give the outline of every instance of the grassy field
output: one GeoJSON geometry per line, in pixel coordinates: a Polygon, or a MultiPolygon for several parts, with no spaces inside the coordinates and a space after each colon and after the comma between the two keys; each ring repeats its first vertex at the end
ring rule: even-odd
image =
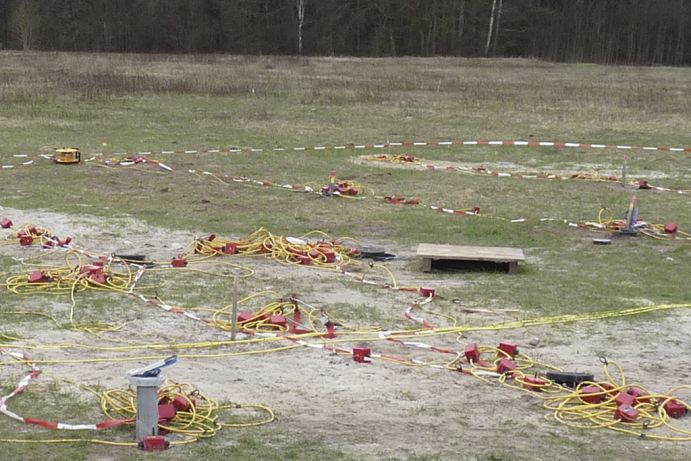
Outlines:
{"type": "MultiPolygon", "coordinates": [[[[104,220],[133,217],[155,227],[198,234],[210,232],[239,237],[263,226],[280,235],[298,235],[317,229],[335,236],[345,235],[408,253],[420,242],[521,247],[529,258],[515,278],[492,272],[435,274],[441,297],[435,308],[452,314],[458,291],[450,282],[460,277],[468,283],[461,292],[468,305],[520,308],[519,318],[605,310],[651,304],[689,303],[690,242],[639,238],[616,239],[610,246],[594,246],[591,239],[601,235],[567,226],[564,221],[596,221],[602,207],[619,217],[635,193],[643,220],[658,223],[676,222],[682,230],[691,231],[691,195],[635,190],[611,183],[522,180],[407,168],[386,168],[356,159],[382,150],[313,150],[276,152],[273,148],[412,140],[489,139],[555,140],[657,146],[691,146],[691,70],[684,68],[643,68],[549,63],[527,60],[290,58],[268,57],[102,55],[82,54],[0,53],[0,161],[18,166],[0,171],[0,207],[61,213],[74,218],[87,214],[104,220]],[[222,183],[188,173],[189,169],[267,180],[280,184],[326,184],[330,170],[362,184],[369,195],[416,197],[423,203],[458,209],[480,207],[483,217],[450,215],[419,207],[397,207],[372,198],[363,201],[331,200],[270,187],[222,183]],[[26,167],[13,154],[37,155],[63,145],[79,146],[85,153],[104,152],[106,159],[127,152],[240,147],[243,152],[153,155],[174,169],[173,173],[151,168],[112,169],[93,163],[61,168],[41,159],[26,167]],[[526,218],[526,222],[514,223],[489,217],[526,218]]],[[[690,153],[490,146],[388,147],[386,154],[410,153],[430,161],[504,166],[505,170],[621,173],[625,155],[628,175],[670,188],[691,190],[690,153]]],[[[314,440],[293,442],[257,427],[242,434],[232,447],[219,440],[170,451],[159,459],[359,459],[344,445],[340,451],[314,440]]],[[[115,453],[87,444],[47,449],[44,445],[6,445],[13,458],[48,456],[48,450],[57,450],[56,459],[140,459],[136,452],[115,453]]],[[[33,302],[4,294],[0,311],[26,307],[33,302]]],[[[10,335],[26,319],[7,316],[0,331],[10,335]]],[[[476,459],[521,459],[526,454],[498,451],[476,459]]],[[[16,263],[6,255],[0,256],[0,272],[14,270],[16,263]]],[[[421,264],[411,257],[403,266],[412,274],[420,272],[421,264]]],[[[212,294],[189,295],[196,302],[216,302],[212,294]]],[[[0,384],[0,394],[9,391],[16,375],[0,384]]],[[[16,432],[4,425],[0,438],[15,438],[16,432]]],[[[446,459],[432,453],[408,459],[446,459]]],[[[99,414],[84,404],[83,414],[99,414]]],[[[360,309],[353,305],[349,311],[354,318],[360,309]]],[[[55,399],[71,399],[57,390],[55,399]]],[[[661,448],[658,460],[671,455],[661,448]]],[[[171,293],[183,296],[173,285],[171,293]]]]}

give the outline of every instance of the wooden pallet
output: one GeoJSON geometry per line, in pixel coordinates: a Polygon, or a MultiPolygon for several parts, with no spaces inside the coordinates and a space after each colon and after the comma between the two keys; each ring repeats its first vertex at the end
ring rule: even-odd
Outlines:
{"type": "Polygon", "coordinates": [[[491,262],[499,264],[508,264],[508,273],[516,273],[518,268],[518,263],[526,260],[521,248],[496,247],[464,246],[451,245],[429,244],[422,243],[418,245],[417,252],[417,256],[422,258],[424,272],[430,272],[435,261],[471,261],[491,262]]]}

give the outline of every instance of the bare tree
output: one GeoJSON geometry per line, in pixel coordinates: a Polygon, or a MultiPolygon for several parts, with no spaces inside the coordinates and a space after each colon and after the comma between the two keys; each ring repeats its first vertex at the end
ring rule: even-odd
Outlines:
{"type": "Polygon", "coordinates": [[[302,55],[303,47],[303,36],[304,14],[304,0],[297,0],[298,16],[298,55],[302,55]]]}
{"type": "Polygon", "coordinates": [[[14,32],[18,37],[21,43],[22,49],[26,51],[32,48],[34,35],[34,30],[38,27],[40,20],[35,4],[32,0],[20,0],[17,4],[11,19],[11,26],[14,32]]]}
{"type": "Polygon", "coordinates": [[[493,0],[489,23],[488,32],[485,48],[484,55],[487,56],[489,51],[490,46],[493,33],[493,29],[495,12],[497,0],[493,0]]]}
{"type": "Polygon", "coordinates": [[[462,44],[463,40],[462,37],[464,32],[465,20],[465,16],[466,0],[459,0],[458,11],[458,18],[457,29],[456,54],[460,55],[462,51],[462,44]]]}
{"type": "Polygon", "coordinates": [[[497,45],[499,40],[499,36],[500,26],[503,9],[503,0],[499,0],[499,3],[497,11],[493,46],[493,54],[496,54],[497,45]]]}
{"type": "Polygon", "coordinates": [[[564,61],[583,61],[605,63],[691,65],[691,0],[317,0],[0,0],[0,41],[11,48],[82,51],[145,52],[222,52],[246,54],[333,54],[379,56],[391,55],[528,56],[564,61]]]}

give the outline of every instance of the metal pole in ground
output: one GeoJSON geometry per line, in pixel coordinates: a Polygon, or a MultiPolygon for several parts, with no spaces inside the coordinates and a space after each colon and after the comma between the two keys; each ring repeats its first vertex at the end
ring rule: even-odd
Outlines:
{"type": "Polygon", "coordinates": [[[138,443],[143,446],[146,437],[158,435],[158,422],[159,418],[158,405],[158,388],[164,379],[164,375],[160,374],[157,376],[150,377],[134,376],[128,376],[130,383],[136,387],[137,412],[136,415],[136,433],[138,443]]]}
{"type": "Polygon", "coordinates": [[[232,304],[231,323],[231,341],[235,341],[236,337],[238,309],[238,303],[239,281],[239,274],[238,270],[234,270],[234,284],[232,304]]]}
{"type": "Polygon", "coordinates": [[[139,447],[147,451],[164,450],[169,446],[169,442],[162,436],[158,436],[159,406],[158,388],[164,380],[164,376],[160,368],[176,364],[177,356],[173,355],[142,368],[128,371],[127,377],[131,385],[136,386],[136,434],[139,447]]]}
{"type": "Polygon", "coordinates": [[[627,172],[627,164],[628,156],[624,156],[623,162],[622,173],[622,184],[623,188],[626,188],[627,184],[626,180],[627,172]]]}

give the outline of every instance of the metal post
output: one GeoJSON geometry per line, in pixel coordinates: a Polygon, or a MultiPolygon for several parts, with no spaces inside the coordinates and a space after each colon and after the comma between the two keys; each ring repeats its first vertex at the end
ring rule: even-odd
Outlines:
{"type": "Polygon", "coordinates": [[[137,441],[143,445],[145,437],[158,435],[158,422],[159,418],[158,405],[158,388],[164,379],[164,375],[160,374],[157,376],[150,377],[132,376],[128,376],[130,383],[136,387],[137,401],[136,429],[137,441]]]}
{"type": "Polygon", "coordinates": [[[328,188],[328,196],[332,198],[337,188],[337,186],[336,182],[337,178],[336,172],[337,171],[333,170],[330,173],[330,182],[328,188]]]}
{"type": "Polygon", "coordinates": [[[636,223],[638,216],[638,209],[636,206],[636,196],[634,195],[631,199],[626,215],[625,233],[633,235],[635,232],[634,226],[636,223]]]}
{"type": "Polygon", "coordinates": [[[624,156],[623,164],[622,169],[622,184],[623,188],[626,188],[627,182],[626,184],[627,168],[627,163],[628,157],[626,156],[624,156]]]}
{"type": "Polygon", "coordinates": [[[232,305],[231,324],[231,341],[235,341],[236,338],[238,307],[239,277],[238,270],[234,270],[234,285],[232,305]]]}

